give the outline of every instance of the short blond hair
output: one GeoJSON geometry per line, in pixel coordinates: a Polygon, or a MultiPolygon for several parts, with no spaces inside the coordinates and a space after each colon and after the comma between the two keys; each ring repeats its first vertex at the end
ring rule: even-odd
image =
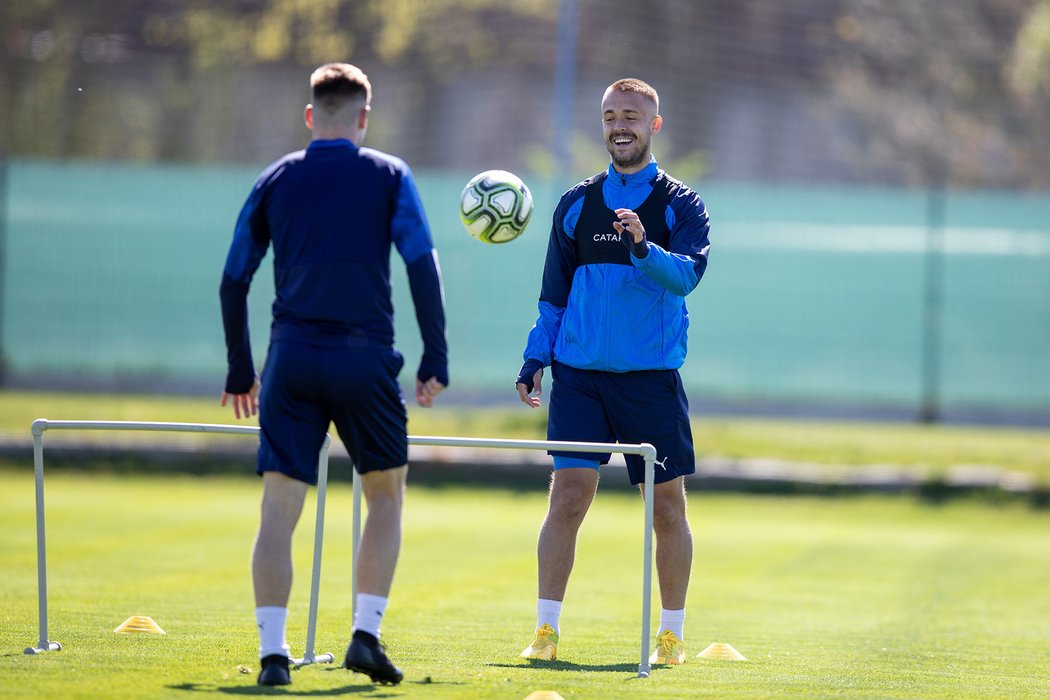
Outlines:
{"type": "Polygon", "coordinates": [[[336,113],[345,103],[363,98],[365,104],[370,104],[371,96],[371,86],[367,76],[360,68],[348,63],[329,63],[319,67],[311,74],[310,81],[313,104],[329,114],[336,113]]]}
{"type": "Polygon", "coordinates": [[[653,104],[657,113],[659,113],[659,97],[657,91],[649,84],[639,79],[633,78],[624,78],[612,83],[607,89],[607,93],[612,91],[625,92],[636,92],[648,98],[653,104]]]}

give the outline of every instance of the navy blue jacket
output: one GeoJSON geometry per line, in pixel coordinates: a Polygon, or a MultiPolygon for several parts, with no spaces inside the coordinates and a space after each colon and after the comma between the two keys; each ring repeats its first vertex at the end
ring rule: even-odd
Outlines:
{"type": "Polygon", "coordinates": [[[440,268],[423,208],[409,167],[396,157],[341,140],[314,140],[307,149],[288,154],[262,171],[240,213],[222,277],[220,294],[228,357],[227,393],[247,393],[255,379],[248,327],[247,298],[250,283],[269,246],[273,244],[275,292],[271,341],[289,341],[327,347],[390,349],[394,342],[394,318],[390,281],[390,253],[392,244],[404,260],[424,346],[423,357],[416,377],[424,381],[432,377],[448,386],[447,349],[440,268]]]}

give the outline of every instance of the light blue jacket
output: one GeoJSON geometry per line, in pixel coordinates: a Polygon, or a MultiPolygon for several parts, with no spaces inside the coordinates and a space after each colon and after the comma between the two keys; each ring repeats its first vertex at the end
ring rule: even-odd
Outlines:
{"type": "MultiPolygon", "coordinates": [[[[579,264],[576,255],[575,229],[582,210],[588,181],[581,182],[563,195],[554,216],[541,288],[538,318],[528,337],[524,357],[525,362],[518,380],[530,385],[533,373],[555,360],[578,369],[618,372],[680,368],[686,356],[689,319],[684,297],[696,287],[707,267],[709,220],[704,203],[694,191],[671,178],[656,180],[660,171],[654,159],[642,172],[623,176],[610,166],[602,186],[605,205],[610,209],[640,207],[653,191],[654,183],[669,187],[669,199],[664,216],[670,234],[668,250],[650,242],[633,248],[629,264],[579,264]]],[[[608,233],[617,236],[612,227],[608,233]]]]}

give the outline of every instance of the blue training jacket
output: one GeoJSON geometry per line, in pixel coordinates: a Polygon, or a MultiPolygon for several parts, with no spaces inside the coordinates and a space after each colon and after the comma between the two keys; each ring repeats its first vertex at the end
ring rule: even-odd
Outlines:
{"type": "MultiPolygon", "coordinates": [[[[679,368],[686,358],[688,319],[685,298],[696,286],[707,268],[709,221],[704,203],[693,190],[675,181],[664,215],[670,236],[667,250],[652,242],[631,249],[630,265],[597,263],[580,265],[576,257],[575,230],[584,202],[588,180],[578,184],[563,195],[555,211],[541,289],[538,320],[530,332],[523,356],[525,363],[517,380],[531,386],[533,373],[555,360],[578,369],[618,372],[679,368]]],[[[654,159],[642,172],[623,176],[610,165],[601,188],[606,207],[638,209],[649,196],[660,171],[654,159]]],[[[610,226],[609,235],[618,236],[610,226]]]]}
{"type": "Polygon", "coordinates": [[[247,297],[250,284],[271,242],[274,249],[275,294],[271,341],[292,341],[316,346],[358,349],[391,349],[394,342],[394,317],[390,281],[390,251],[393,244],[405,262],[424,349],[417,377],[424,381],[432,377],[448,386],[447,349],[440,269],[425,214],[409,167],[402,160],[376,150],[358,147],[348,140],[313,140],[306,149],[286,155],[262,171],[240,213],[224,269],[220,292],[228,358],[227,393],[246,393],[256,379],[248,333],[247,297]]]}

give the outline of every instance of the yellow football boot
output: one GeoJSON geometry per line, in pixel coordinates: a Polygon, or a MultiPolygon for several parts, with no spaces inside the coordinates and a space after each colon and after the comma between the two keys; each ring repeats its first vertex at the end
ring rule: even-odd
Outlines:
{"type": "Polygon", "coordinates": [[[676,665],[684,663],[685,659],[684,641],[680,639],[670,630],[665,630],[657,636],[657,645],[649,659],[649,663],[655,665],[676,665]]]}
{"type": "Polygon", "coordinates": [[[526,659],[552,661],[556,659],[559,636],[549,624],[544,624],[536,629],[535,636],[531,644],[521,652],[520,657],[526,659]]]}

